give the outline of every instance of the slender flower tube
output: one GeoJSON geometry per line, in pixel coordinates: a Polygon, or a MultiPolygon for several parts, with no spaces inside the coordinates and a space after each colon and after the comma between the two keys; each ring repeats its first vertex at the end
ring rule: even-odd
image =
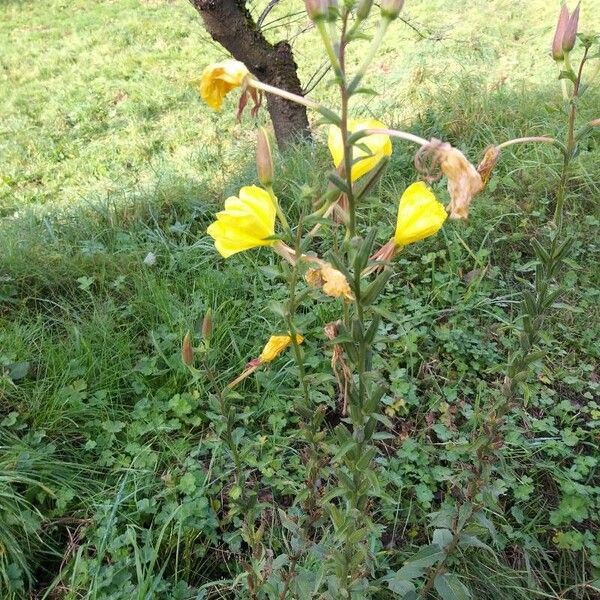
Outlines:
{"type": "Polygon", "coordinates": [[[245,186],[240,189],[239,197],[233,196],[225,200],[225,209],[216,215],[216,221],[208,227],[207,232],[215,241],[215,248],[225,259],[238,252],[261,246],[272,246],[279,240],[271,239],[274,235],[276,212],[274,202],[266,191],[256,186],[245,186]]]}
{"type": "Polygon", "coordinates": [[[396,229],[394,239],[397,247],[401,247],[421,240],[436,234],[445,222],[447,215],[445,208],[436,198],[431,189],[424,182],[417,182],[410,185],[403,193],[399,203],[396,229]]]}
{"type": "MultiPolygon", "coordinates": [[[[354,163],[351,170],[351,177],[353,182],[359,179],[377,166],[383,158],[392,154],[392,144],[389,136],[384,133],[376,133],[361,138],[353,150],[354,163]]],[[[331,125],[329,131],[328,144],[335,166],[339,167],[344,159],[344,152],[342,135],[339,127],[331,125]]],[[[348,123],[350,133],[368,129],[386,130],[385,125],[374,119],[365,119],[359,120],[351,119],[348,123]]]]}
{"type": "Polygon", "coordinates": [[[242,62],[232,59],[228,59],[221,62],[212,64],[205,68],[199,80],[196,84],[201,97],[210,107],[217,111],[221,110],[225,96],[232,90],[243,85],[246,79],[250,74],[248,69],[242,62]]]}

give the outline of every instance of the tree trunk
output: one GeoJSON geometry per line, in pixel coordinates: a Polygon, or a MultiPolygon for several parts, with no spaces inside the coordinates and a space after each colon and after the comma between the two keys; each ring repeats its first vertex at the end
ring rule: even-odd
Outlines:
{"type": "MultiPolygon", "coordinates": [[[[279,87],[295,94],[302,95],[302,91],[290,44],[286,41],[281,41],[273,45],[266,40],[254,22],[244,0],[189,0],[200,14],[207,30],[215,41],[227,49],[234,58],[244,63],[253,75],[265,83],[279,87]]],[[[267,93],[267,108],[271,118],[279,148],[283,149],[291,142],[300,138],[306,139],[310,137],[309,125],[305,107],[267,93]]]]}

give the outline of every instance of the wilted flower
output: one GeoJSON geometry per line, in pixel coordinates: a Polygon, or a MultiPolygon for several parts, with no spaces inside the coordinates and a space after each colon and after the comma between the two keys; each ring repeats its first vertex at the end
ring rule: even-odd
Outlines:
{"type": "Polygon", "coordinates": [[[212,108],[216,110],[220,110],[222,106],[224,98],[230,91],[242,85],[245,79],[249,74],[247,67],[241,62],[233,59],[229,59],[218,63],[211,64],[205,68],[198,83],[198,90],[203,100],[212,108]]]}
{"type": "MultiPolygon", "coordinates": [[[[385,134],[372,134],[361,138],[353,148],[353,155],[354,163],[351,170],[352,182],[357,180],[376,167],[383,157],[392,155],[392,145],[390,137],[385,134]]],[[[336,125],[331,125],[329,131],[328,144],[335,166],[339,167],[344,159],[344,151],[341,130],[336,125]]],[[[363,119],[359,120],[351,119],[348,123],[349,132],[353,133],[365,129],[386,129],[386,126],[376,119],[363,119]]]]}
{"type": "Polygon", "coordinates": [[[415,165],[427,180],[432,181],[444,175],[448,178],[447,186],[451,201],[447,208],[450,214],[450,218],[457,219],[467,219],[469,207],[474,196],[482,190],[484,186],[481,176],[475,168],[460,151],[449,144],[433,138],[428,144],[423,146],[417,153],[415,157],[415,165]]]}
{"type": "Polygon", "coordinates": [[[215,247],[225,259],[238,252],[261,246],[271,246],[278,240],[270,239],[274,234],[276,211],[273,200],[266,191],[256,186],[245,186],[240,189],[239,197],[232,196],[225,201],[225,210],[216,213],[216,221],[208,227],[207,232],[215,241],[215,247]]]}
{"type": "Polygon", "coordinates": [[[451,197],[451,201],[448,207],[450,219],[468,219],[469,207],[473,197],[483,189],[484,185],[481,176],[475,168],[460,151],[445,143],[439,150],[440,154],[440,166],[444,174],[448,180],[448,191],[451,197]]]}
{"type": "MultiPolygon", "coordinates": [[[[292,344],[292,336],[289,334],[285,335],[277,335],[271,336],[265,345],[259,357],[248,362],[242,373],[229,383],[227,387],[231,389],[235,387],[264,364],[268,364],[276,358],[292,344]]],[[[299,346],[305,340],[301,334],[296,334],[296,342],[299,346]]]]}
{"type": "MultiPolygon", "coordinates": [[[[333,344],[332,351],[331,367],[337,382],[339,396],[339,400],[342,404],[341,412],[343,417],[347,415],[348,394],[352,378],[352,373],[344,356],[343,347],[339,344],[333,344]]],[[[325,335],[328,340],[333,341],[338,335],[341,324],[341,320],[325,324],[324,331],[325,335]]]]}
{"type": "Polygon", "coordinates": [[[431,189],[423,182],[417,182],[410,185],[404,192],[399,202],[395,239],[396,246],[405,246],[433,235],[441,228],[447,217],[444,207],[436,198],[431,189]]]}
{"type": "Polygon", "coordinates": [[[324,293],[332,297],[344,297],[348,299],[354,299],[348,282],[344,274],[337,270],[330,264],[326,262],[320,262],[319,267],[309,269],[305,275],[306,282],[313,287],[321,287],[324,293]]]}
{"type": "Polygon", "coordinates": [[[483,187],[485,187],[490,179],[491,175],[500,155],[500,151],[497,146],[491,146],[486,149],[484,156],[482,160],[477,167],[477,171],[481,178],[483,187]]]}
{"type": "MultiPolygon", "coordinates": [[[[262,351],[258,359],[261,364],[268,363],[272,361],[276,358],[292,344],[292,336],[288,334],[286,335],[275,335],[270,337],[262,351]]],[[[299,334],[296,334],[296,343],[301,344],[304,340],[303,336],[299,334]]]]}

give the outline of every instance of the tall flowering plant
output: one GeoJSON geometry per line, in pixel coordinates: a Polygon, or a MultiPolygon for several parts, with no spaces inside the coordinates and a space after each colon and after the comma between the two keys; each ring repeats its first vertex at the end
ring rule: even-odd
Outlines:
{"type": "MultiPolygon", "coordinates": [[[[363,91],[361,83],[386,33],[402,9],[403,0],[380,0],[379,25],[355,73],[347,69],[347,46],[364,37],[363,26],[373,9],[371,0],[305,0],[307,13],[319,35],[339,89],[339,106],[333,108],[263,83],[244,64],[230,59],[206,67],[197,85],[201,96],[211,107],[219,111],[235,88],[242,92],[237,110],[241,113],[250,98],[259,109],[263,94],[275,94],[314,110],[328,127],[327,144],[332,157],[326,191],[303,210],[297,222],[289,222],[272,187],[276,177],[267,132],[258,131],[257,169],[260,186],[248,185],[227,200],[207,231],[222,258],[234,261],[236,254],[265,246],[277,256],[288,287],[288,298],[280,310],[284,330],[274,331],[258,357],[250,361],[242,373],[221,390],[212,376],[223,421],[221,432],[236,465],[235,499],[243,538],[251,549],[249,561],[244,564],[247,598],[372,598],[385,587],[403,598],[425,597],[435,588],[444,598],[446,589],[454,590],[457,598],[469,597],[467,588],[447,570],[448,557],[465,539],[464,528],[478,517],[477,494],[485,475],[477,471],[454,510],[439,516],[441,534],[399,573],[379,573],[377,559],[382,535],[374,516],[378,498],[383,494],[377,472],[378,442],[386,438],[386,418],[381,401],[386,389],[383,376],[374,367],[373,357],[380,330],[377,303],[395,269],[394,258],[404,247],[436,235],[449,219],[467,219],[472,199],[484,189],[503,148],[522,142],[552,143],[564,156],[565,172],[576,151],[576,142],[598,122],[593,121],[576,134],[573,130],[577,96],[582,93],[580,68],[578,77],[568,60],[577,30],[578,12],[561,16],[552,48],[554,59],[565,64],[562,80],[572,80],[571,93],[566,87],[566,98],[572,107],[567,143],[549,137],[521,138],[490,147],[476,168],[459,149],[438,139],[427,140],[410,133],[388,128],[382,121],[353,114],[352,99],[363,91]],[[295,405],[301,419],[306,473],[304,491],[297,496],[290,511],[279,510],[279,517],[289,536],[289,552],[274,566],[263,543],[264,525],[259,523],[260,506],[244,475],[242,455],[234,434],[236,417],[230,400],[243,380],[285,352],[291,352],[297,364],[301,399],[295,405]],[[331,430],[324,426],[325,409],[312,391],[303,349],[306,344],[317,345],[319,340],[302,337],[308,333],[298,331],[297,314],[307,296],[333,297],[339,317],[324,326],[322,341],[332,351],[331,370],[338,388],[340,423],[331,430]],[[376,249],[376,227],[368,227],[359,206],[389,163],[393,137],[417,146],[415,179],[398,198],[395,232],[389,241],[376,249]],[[446,176],[450,203],[444,208],[426,182],[446,176]],[[305,564],[313,564],[310,577],[305,564]],[[330,229],[330,237],[320,235],[330,229]]],[[[512,357],[504,385],[505,402],[494,410],[482,436],[481,464],[489,462],[483,453],[494,452],[499,423],[513,397],[520,374],[532,361],[529,350],[536,341],[526,327],[521,347],[526,349],[512,357]]],[[[552,239],[550,256],[541,248],[542,277],[553,277],[567,246],[558,241],[562,223],[566,177],[564,173],[556,199],[556,234],[552,239]]],[[[548,308],[548,285],[535,281],[541,295],[526,300],[525,307],[539,312],[548,308]]],[[[181,356],[197,375],[188,337],[181,356]]]]}

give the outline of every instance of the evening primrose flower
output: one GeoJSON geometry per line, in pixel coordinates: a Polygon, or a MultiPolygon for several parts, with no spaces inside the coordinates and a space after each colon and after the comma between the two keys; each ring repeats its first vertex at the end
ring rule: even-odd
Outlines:
{"type": "Polygon", "coordinates": [[[431,189],[423,182],[417,182],[410,185],[403,193],[399,203],[396,229],[394,238],[396,246],[405,246],[433,235],[441,228],[447,217],[446,209],[436,198],[431,189]]]}
{"type": "MultiPolygon", "coordinates": [[[[286,335],[274,335],[269,338],[258,359],[261,364],[268,363],[272,361],[276,358],[292,344],[292,336],[288,334],[286,335]]],[[[301,344],[304,340],[303,336],[299,334],[296,334],[296,343],[301,344]]]]}
{"type": "MultiPolygon", "coordinates": [[[[381,159],[392,154],[392,145],[390,137],[385,134],[372,134],[361,138],[353,148],[353,155],[354,163],[351,170],[351,177],[353,182],[359,179],[377,166],[381,159]]],[[[328,146],[337,169],[342,163],[344,158],[342,134],[340,128],[331,124],[328,136],[328,146]]],[[[353,133],[365,129],[386,129],[386,126],[376,119],[351,119],[348,123],[349,132],[353,133]]]]}
{"type": "Polygon", "coordinates": [[[274,235],[276,208],[273,200],[265,190],[256,186],[246,186],[241,188],[238,197],[232,196],[226,200],[224,210],[216,214],[216,221],[208,227],[207,232],[215,241],[215,248],[225,259],[238,252],[261,246],[273,246],[278,240],[270,238],[274,235]]]}
{"type": "Polygon", "coordinates": [[[246,77],[250,74],[247,68],[242,62],[233,59],[229,59],[218,63],[211,64],[205,68],[197,84],[199,93],[204,101],[212,108],[217,111],[221,109],[225,96],[232,90],[242,85],[246,77]]]}

